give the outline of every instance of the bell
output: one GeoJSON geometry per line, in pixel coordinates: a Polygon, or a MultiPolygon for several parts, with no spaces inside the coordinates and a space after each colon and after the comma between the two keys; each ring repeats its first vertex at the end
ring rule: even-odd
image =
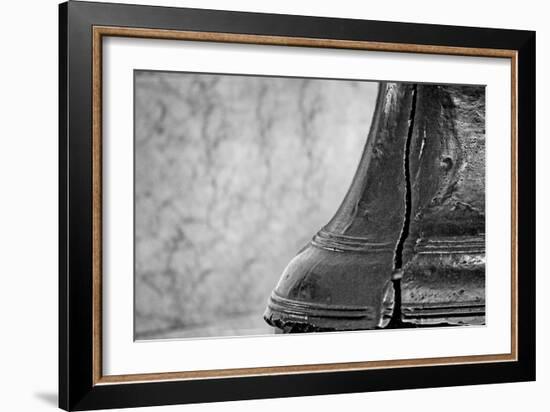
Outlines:
{"type": "Polygon", "coordinates": [[[408,159],[406,184],[410,184],[410,224],[406,221],[405,230],[409,232],[403,247],[401,290],[401,318],[403,322],[419,325],[450,324],[483,324],[485,320],[485,101],[485,90],[483,86],[449,86],[423,85],[418,87],[413,129],[408,159]]]}
{"type": "Polygon", "coordinates": [[[360,163],[350,188],[335,216],[312,239],[287,266],[269,299],[264,318],[271,325],[284,332],[301,332],[350,330],[442,324],[482,324],[485,320],[485,202],[484,194],[485,92],[483,86],[464,86],[381,83],[370,131],[360,163]]]}
{"type": "Polygon", "coordinates": [[[406,182],[404,169],[408,150],[407,145],[410,140],[410,126],[414,112],[417,86],[408,84],[382,83],[379,87],[378,97],[371,127],[357,171],[343,202],[334,216],[289,263],[269,299],[264,318],[269,324],[285,332],[301,332],[370,329],[387,325],[392,315],[394,300],[392,277],[395,267],[395,251],[402,234],[406,209],[406,182]]]}

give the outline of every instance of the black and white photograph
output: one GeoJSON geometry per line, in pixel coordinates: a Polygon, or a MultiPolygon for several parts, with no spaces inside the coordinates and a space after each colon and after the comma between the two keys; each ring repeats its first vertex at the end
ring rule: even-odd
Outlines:
{"type": "Polygon", "coordinates": [[[547,251],[550,246],[549,136],[550,26],[544,2],[419,1],[365,2],[352,1],[156,0],[33,0],[3,3],[1,161],[2,340],[0,412],[86,411],[273,412],[395,411],[420,412],[519,411],[548,403],[550,380],[550,308],[547,251]]]}
{"type": "Polygon", "coordinates": [[[413,83],[367,80],[285,77],[146,70],[135,69],[134,80],[134,340],[206,338],[318,332],[330,332],[485,325],[485,85],[413,83]]]}
{"type": "MultiPolygon", "coordinates": [[[[292,397],[291,410],[317,407],[294,404],[298,397],[368,393],[389,395],[374,408],[400,407],[429,410],[433,405],[476,410],[482,404],[468,395],[474,385],[533,381],[536,377],[535,294],[535,31],[477,20],[473,26],[456,24],[447,8],[439,24],[424,19],[431,11],[415,18],[378,20],[376,13],[344,17],[316,16],[312,9],[293,14],[167,6],[72,1],[59,7],[59,236],[59,406],[69,411],[292,397]],[[424,388],[437,395],[411,400],[408,390],[401,407],[394,391],[424,388]],[[448,403],[450,386],[465,386],[459,402],[448,403]]],[[[327,409],[350,407],[337,403],[327,409]]]]}

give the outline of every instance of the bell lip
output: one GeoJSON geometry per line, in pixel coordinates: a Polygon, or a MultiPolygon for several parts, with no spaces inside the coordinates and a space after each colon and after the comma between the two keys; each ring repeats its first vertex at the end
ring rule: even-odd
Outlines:
{"type": "Polygon", "coordinates": [[[401,308],[401,318],[403,322],[418,325],[442,325],[442,324],[459,326],[462,325],[485,325],[486,307],[485,301],[469,301],[464,302],[452,302],[430,303],[423,304],[403,302],[401,308]]]}
{"type": "Polygon", "coordinates": [[[377,314],[376,308],[368,306],[334,305],[299,301],[282,297],[273,292],[270,297],[267,307],[264,313],[264,319],[270,326],[282,329],[289,327],[301,325],[307,327],[308,331],[342,331],[375,329],[378,325],[381,314],[377,314]]]}
{"type": "Polygon", "coordinates": [[[308,302],[291,299],[280,296],[274,291],[271,295],[268,304],[268,308],[277,311],[297,315],[306,315],[318,317],[343,318],[361,318],[374,319],[376,311],[373,307],[369,306],[346,305],[315,302],[308,302]]]}

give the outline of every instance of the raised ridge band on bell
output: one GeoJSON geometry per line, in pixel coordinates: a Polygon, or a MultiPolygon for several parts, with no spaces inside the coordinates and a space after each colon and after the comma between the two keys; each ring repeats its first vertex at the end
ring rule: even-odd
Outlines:
{"type": "Polygon", "coordinates": [[[359,237],[340,234],[335,234],[322,229],[312,238],[311,243],[315,246],[330,250],[337,251],[373,252],[393,252],[396,245],[391,242],[373,242],[369,239],[364,237],[359,237]]]}
{"type": "Polygon", "coordinates": [[[452,303],[441,304],[405,305],[401,307],[402,313],[403,321],[418,319],[429,319],[432,321],[436,319],[447,319],[447,323],[453,323],[451,319],[458,319],[462,317],[480,317],[478,324],[484,323],[485,311],[485,302],[462,302],[458,304],[450,304],[452,303]]]}
{"type": "Polygon", "coordinates": [[[486,246],[485,238],[484,234],[479,236],[465,238],[463,237],[452,237],[430,238],[429,239],[423,238],[417,240],[415,244],[409,242],[404,248],[410,251],[411,249],[418,254],[484,254],[486,246]]]}
{"type": "Polygon", "coordinates": [[[268,308],[277,312],[283,312],[286,314],[292,314],[307,317],[312,317],[353,318],[359,318],[367,320],[373,320],[375,315],[374,309],[368,306],[336,305],[320,303],[302,302],[281,297],[273,292],[270,297],[268,308]]]}

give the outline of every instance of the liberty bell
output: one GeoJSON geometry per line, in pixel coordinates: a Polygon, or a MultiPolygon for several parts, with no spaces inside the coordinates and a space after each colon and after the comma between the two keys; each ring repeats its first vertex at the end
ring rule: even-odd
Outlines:
{"type": "Polygon", "coordinates": [[[288,264],[270,297],[264,317],[268,324],[285,333],[353,330],[438,324],[484,323],[484,317],[484,128],[484,89],[476,86],[445,86],[396,83],[381,83],[370,130],[358,168],[347,194],[335,215],[288,264]]]}

